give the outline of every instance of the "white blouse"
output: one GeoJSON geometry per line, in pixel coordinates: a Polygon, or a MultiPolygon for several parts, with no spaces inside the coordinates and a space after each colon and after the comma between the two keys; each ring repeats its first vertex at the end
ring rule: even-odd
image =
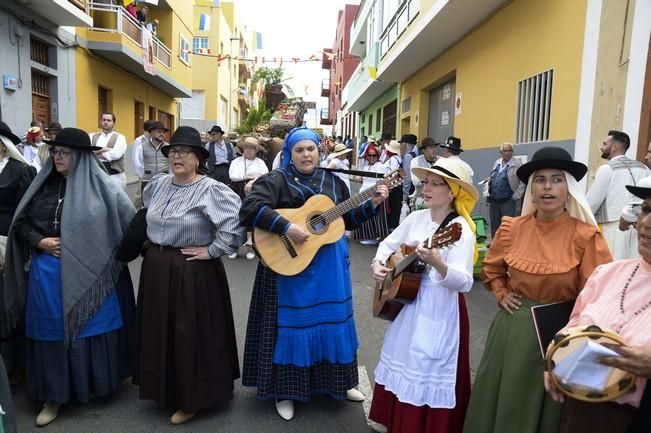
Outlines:
{"type": "MultiPolygon", "coordinates": [[[[428,265],[423,275],[416,300],[404,306],[398,316],[388,327],[382,349],[379,363],[375,370],[376,383],[380,383],[397,396],[400,401],[417,406],[426,405],[433,408],[454,408],[456,404],[455,390],[458,354],[460,341],[458,293],[471,291],[473,281],[473,261],[475,238],[463,217],[457,217],[451,222],[459,222],[462,226],[461,239],[452,246],[441,250],[441,255],[448,267],[445,279],[432,267],[428,265]]],[[[412,212],[379,246],[375,258],[383,262],[403,244],[414,247],[429,238],[438,229],[438,224],[432,221],[429,209],[412,212]]]]}
{"type": "Polygon", "coordinates": [[[230,164],[229,171],[229,179],[234,182],[245,180],[247,178],[256,178],[264,174],[268,173],[268,169],[264,161],[257,157],[253,160],[248,160],[243,156],[235,158],[230,164]]]}

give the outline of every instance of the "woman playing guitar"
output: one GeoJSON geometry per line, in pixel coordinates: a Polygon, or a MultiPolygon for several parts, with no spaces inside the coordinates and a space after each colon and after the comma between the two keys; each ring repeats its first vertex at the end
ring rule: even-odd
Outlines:
{"type": "Polygon", "coordinates": [[[373,262],[373,276],[380,283],[391,269],[385,267],[386,260],[404,244],[414,248],[425,265],[416,299],[403,307],[387,330],[378,365],[375,370],[375,386],[372,406],[369,417],[373,422],[372,426],[376,431],[430,433],[461,433],[470,391],[469,342],[469,322],[463,294],[471,289],[473,282],[473,267],[475,248],[475,227],[469,214],[476,202],[479,194],[472,184],[467,169],[455,160],[441,158],[430,168],[413,168],[411,172],[422,181],[425,209],[413,212],[380,244],[373,262]],[[462,229],[461,238],[447,250],[428,249],[422,244],[441,227],[451,223],[461,223],[462,229]]]}
{"type": "MultiPolygon", "coordinates": [[[[308,401],[313,393],[324,393],[336,399],[364,400],[364,396],[353,387],[358,385],[358,370],[356,356],[358,344],[352,310],[352,287],[349,270],[348,245],[343,235],[335,242],[322,246],[306,268],[297,274],[280,275],[261,262],[258,266],[249,314],[244,355],[242,385],[256,387],[258,399],[275,399],[277,412],[286,420],[292,419],[294,412],[293,400],[308,401]]],[[[312,196],[325,195],[336,204],[346,201],[349,197],[348,189],[342,180],[330,172],[317,169],[319,136],[312,130],[302,127],[293,129],[285,139],[281,167],[257,179],[242,205],[240,218],[245,227],[285,236],[292,245],[310,244],[310,237],[318,237],[305,227],[291,222],[274,209],[286,208],[295,209],[303,206],[312,196]]],[[[352,229],[375,214],[377,207],[388,197],[388,187],[378,184],[374,197],[342,215],[346,228],[352,229]]]]}

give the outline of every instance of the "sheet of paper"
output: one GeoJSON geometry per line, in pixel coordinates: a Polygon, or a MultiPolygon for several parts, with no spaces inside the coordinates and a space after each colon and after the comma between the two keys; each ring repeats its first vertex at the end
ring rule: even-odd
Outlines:
{"type": "Polygon", "coordinates": [[[619,356],[617,353],[595,342],[588,340],[580,346],[556,366],[554,373],[560,378],[563,383],[574,386],[578,386],[599,391],[604,391],[608,379],[613,369],[598,363],[597,359],[604,356],[619,356]]]}

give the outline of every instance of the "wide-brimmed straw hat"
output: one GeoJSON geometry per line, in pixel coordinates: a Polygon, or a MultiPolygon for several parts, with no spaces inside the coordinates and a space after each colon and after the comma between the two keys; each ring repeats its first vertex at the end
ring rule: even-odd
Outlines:
{"type": "Polygon", "coordinates": [[[201,141],[200,133],[194,128],[187,126],[180,126],[173,133],[169,143],[161,147],[161,151],[166,158],[171,147],[181,145],[190,147],[197,152],[205,159],[209,159],[209,151],[206,149],[201,141]]]}
{"type": "Polygon", "coordinates": [[[389,151],[395,154],[400,154],[400,146],[399,142],[395,140],[391,140],[389,143],[385,143],[385,148],[389,151]]]}
{"type": "Polygon", "coordinates": [[[651,175],[642,179],[635,185],[626,185],[627,190],[632,194],[644,200],[651,197],[651,175]]]}
{"type": "Polygon", "coordinates": [[[422,181],[428,174],[435,174],[455,182],[463,189],[469,193],[475,201],[479,198],[479,193],[472,183],[470,173],[464,164],[457,159],[447,158],[439,158],[431,168],[417,167],[412,167],[410,171],[422,181]]]}
{"type": "Polygon", "coordinates": [[[329,154],[332,157],[337,157],[348,153],[352,151],[352,149],[347,147],[345,144],[339,143],[334,146],[333,152],[329,154]]]}
{"type": "Polygon", "coordinates": [[[102,146],[93,146],[90,138],[87,132],[81,129],[71,127],[67,127],[58,132],[54,140],[44,139],[44,142],[53,146],[60,146],[78,149],[79,150],[83,150],[92,151],[102,149],[102,146]]]}
{"type": "Polygon", "coordinates": [[[540,169],[558,169],[563,170],[569,173],[578,181],[582,179],[588,170],[587,166],[574,160],[571,156],[565,149],[558,147],[545,147],[535,152],[531,160],[519,168],[516,173],[518,177],[523,183],[527,183],[531,174],[540,169]]]}
{"type": "Polygon", "coordinates": [[[264,147],[260,145],[260,144],[259,140],[255,137],[251,136],[244,136],[239,139],[237,143],[237,147],[241,150],[243,151],[245,147],[255,147],[257,151],[264,150],[264,147]]]}
{"type": "Polygon", "coordinates": [[[9,126],[4,122],[0,121],[0,135],[1,135],[5,137],[11,141],[16,145],[20,144],[21,141],[19,137],[12,133],[12,132],[9,126]]]}

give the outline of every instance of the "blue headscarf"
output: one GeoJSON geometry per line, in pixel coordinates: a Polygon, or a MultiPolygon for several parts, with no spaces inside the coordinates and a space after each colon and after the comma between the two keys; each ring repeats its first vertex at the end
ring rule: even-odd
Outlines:
{"type": "Polygon", "coordinates": [[[282,157],[281,168],[286,169],[292,164],[291,155],[293,147],[299,142],[303,140],[309,140],[315,143],[316,147],[320,145],[320,136],[312,130],[306,127],[296,127],[290,131],[285,139],[282,150],[282,157]]]}

